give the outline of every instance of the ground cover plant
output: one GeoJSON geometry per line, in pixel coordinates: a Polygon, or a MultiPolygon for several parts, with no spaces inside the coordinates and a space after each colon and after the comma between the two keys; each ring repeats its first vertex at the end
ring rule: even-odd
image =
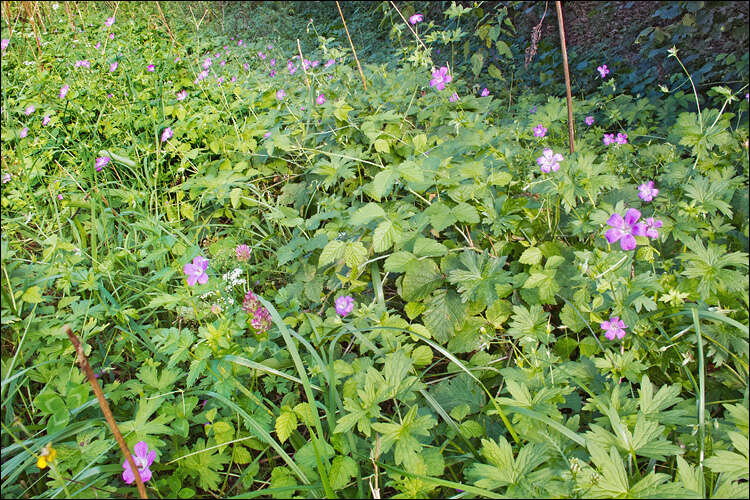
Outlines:
{"type": "Polygon", "coordinates": [[[692,46],[652,47],[647,55],[674,72],[640,92],[637,68],[595,52],[574,73],[575,152],[570,153],[562,72],[531,82],[554,66],[543,47],[526,69],[517,2],[498,4],[399,2],[330,4],[248,3],[13,2],[2,6],[2,277],[2,491],[8,497],[136,497],[136,475],[120,452],[63,326],[68,324],[79,338],[150,497],[334,498],[609,497],[747,498],[748,494],[748,54],[733,55],[746,70],[708,88],[695,85],[692,46]]]}

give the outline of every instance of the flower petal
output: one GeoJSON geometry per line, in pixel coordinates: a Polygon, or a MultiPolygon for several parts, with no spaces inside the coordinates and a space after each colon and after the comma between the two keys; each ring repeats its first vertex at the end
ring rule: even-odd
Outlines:
{"type": "Polygon", "coordinates": [[[137,457],[142,458],[146,458],[148,454],[149,450],[147,443],[144,441],[140,441],[134,445],[134,452],[137,457]]]}
{"type": "Polygon", "coordinates": [[[622,217],[619,213],[613,213],[609,219],[607,220],[607,224],[612,227],[620,229],[625,229],[625,223],[622,217]]]}
{"type": "Polygon", "coordinates": [[[611,228],[605,233],[605,237],[610,244],[614,243],[624,236],[624,232],[617,228],[611,228]]]}
{"type": "Polygon", "coordinates": [[[636,223],[641,216],[641,212],[634,208],[629,208],[626,212],[624,220],[627,224],[631,226],[636,223]]]}
{"type": "Polygon", "coordinates": [[[151,450],[148,454],[147,459],[147,467],[149,467],[154,461],[156,457],[156,453],[155,450],[151,450]]]}
{"type": "Polygon", "coordinates": [[[620,245],[623,250],[627,251],[632,250],[636,247],[636,241],[633,235],[627,233],[620,241],[620,245]]]}

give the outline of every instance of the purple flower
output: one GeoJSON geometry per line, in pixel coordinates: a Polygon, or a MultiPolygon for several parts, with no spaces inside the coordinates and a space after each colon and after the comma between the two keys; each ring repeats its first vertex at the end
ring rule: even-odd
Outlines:
{"type": "Polygon", "coordinates": [[[248,63],[244,63],[244,68],[246,72],[249,68],[249,64],[248,63]]]}
{"type": "Polygon", "coordinates": [[[50,115],[45,115],[43,118],[42,125],[45,126],[49,124],[51,120],[51,119],[50,115]]]}
{"type": "Polygon", "coordinates": [[[35,110],[36,109],[34,105],[30,105],[26,108],[25,108],[24,112],[27,116],[33,113],[35,110]]]}
{"type": "Polygon", "coordinates": [[[268,50],[272,50],[274,47],[274,45],[273,44],[269,44],[267,47],[268,50]]]}
{"type": "Polygon", "coordinates": [[[324,68],[326,68],[326,69],[332,65],[335,64],[335,60],[334,59],[330,59],[324,64],[324,68]]]}
{"type": "Polygon", "coordinates": [[[5,51],[9,44],[10,40],[4,37],[0,43],[0,47],[3,53],[5,51]]]}
{"type": "Polygon", "coordinates": [[[179,101],[181,101],[185,99],[187,95],[187,93],[185,89],[181,90],[183,91],[177,93],[176,95],[176,99],[179,101]]]}
{"type": "Polygon", "coordinates": [[[540,124],[533,128],[533,130],[534,136],[540,138],[545,136],[547,132],[547,128],[545,127],[541,124],[540,124]]]}
{"type": "Polygon", "coordinates": [[[283,100],[286,95],[285,91],[282,89],[281,89],[276,92],[276,98],[281,101],[282,100],[283,100]]]}
{"type": "Polygon", "coordinates": [[[12,178],[10,173],[4,173],[2,176],[2,184],[4,184],[11,181],[11,177],[12,178]]]}
{"type": "Polygon", "coordinates": [[[201,284],[206,284],[208,280],[208,276],[206,272],[209,260],[201,256],[196,256],[191,263],[186,264],[183,269],[184,274],[187,275],[187,284],[190,286],[194,286],[197,282],[201,284]]]}
{"type": "Polygon", "coordinates": [[[269,74],[270,77],[274,77],[276,75],[276,71],[275,70],[271,70],[271,72],[269,74]]]}
{"type": "Polygon", "coordinates": [[[610,70],[608,69],[606,64],[598,67],[597,66],[597,71],[600,73],[601,77],[601,78],[605,78],[610,72],[610,70]]]}
{"type": "Polygon", "coordinates": [[[275,58],[270,60],[270,66],[273,67],[274,67],[276,63],[276,59],[275,58]]]}
{"type": "Polygon", "coordinates": [[[445,83],[450,83],[452,80],[452,76],[448,72],[448,67],[442,67],[432,72],[432,77],[433,77],[430,81],[430,86],[435,87],[438,91],[442,91],[445,87],[445,83]]]}
{"type": "Polygon", "coordinates": [[[232,76],[231,81],[231,82],[235,82],[237,78],[235,77],[237,76],[232,76]]]}
{"type": "Polygon", "coordinates": [[[627,143],[627,134],[623,133],[618,133],[615,139],[615,142],[620,145],[628,144],[627,143]]]}
{"type": "Polygon", "coordinates": [[[98,50],[101,46],[101,42],[97,42],[96,46],[95,44],[95,49],[98,50]]]}
{"type": "Polygon", "coordinates": [[[161,137],[161,142],[165,142],[173,136],[173,132],[171,128],[167,126],[164,130],[161,137]]]}
{"type": "Polygon", "coordinates": [[[220,63],[220,66],[224,66],[226,65],[226,61],[224,60],[223,59],[220,63]]]}
{"type": "Polygon", "coordinates": [[[297,68],[291,61],[288,61],[288,70],[290,74],[291,75],[292,75],[296,72],[297,68]]]}
{"type": "Polygon", "coordinates": [[[535,114],[537,110],[537,106],[535,105],[533,105],[529,110],[529,114],[535,114]]]}
{"type": "Polygon", "coordinates": [[[111,158],[106,156],[102,157],[100,157],[96,158],[95,164],[96,170],[97,172],[101,171],[103,167],[107,165],[110,162],[111,158]]]}
{"type": "Polygon", "coordinates": [[[181,61],[181,58],[179,57],[175,57],[174,62],[177,63],[181,61]]]}
{"type": "Polygon", "coordinates": [[[650,202],[658,195],[659,191],[658,189],[654,188],[654,183],[651,179],[648,182],[644,183],[639,186],[639,193],[638,195],[643,201],[650,202]]]}
{"type": "Polygon", "coordinates": [[[105,21],[105,25],[108,27],[110,27],[114,24],[115,20],[115,17],[110,17],[105,21]]]}
{"type": "Polygon", "coordinates": [[[540,167],[541,171],[545,173],[549,173],[551,171],[557,171],[560,167],[559,162],[564,160],[564,157],[558,153],[554,153],[552,149],[546,148],[543,151],[543,155],[537,158],[537,163],[540,167]]]}
{"type": "Polygon", "coordinates": [[[620,339],[624,338],[626,333],[623,329],[628,328],[622,320],[617,316],[612,316],[609,321],[605,321],[600,324],[601,329],[605,331],[605,337],[610,340],[614,340],[616,338],[620,339]]]}
{"type": "Polygon", "coordinates": [[[316,103],[319,105],[321,105],[325,103],[326,101],[324,94],[319,94],[316,98],[316,103]]]}
{"type": "Polygon", "coordinates": [[[409,21],[412,25],[416,25],[418,22],[422,22],[423,20],[423,15],[421,14],[415,14],[409,17],[409,21]]]}
{"type": "Polygon", "coordinates": [[[111,40],[114,40],[115,36],[114,33],[111,33],[108,35],[111,40]]]}
{"type": "Polygon", "coordinates": [[[636,246],[636,241],[634,236],[646,236],[646,224],[637,222],[642,213],[636,209],[631,208],[626,211],[625,219],[618,213],[613,213],[606,223],[612,227],[605,233],[605,237],[610,244],[619,241],[622,249],[626,251],[633,250],[636,246]]]}
{"type": "MultiPolygon", "coordinates": [[[[147,443],[143,441],[140,441],[134,445],[134,453],[132,457],[138,471],[141,481],[144,483],[150,480],[152,476],[152,473],[149,468],[156,458],[156,452],[153,450],[149,451],[147,443]]],[[[126,459],[123,464],[124,471],[122,475],[124,481],[128,484],[133,484],[135,481],[135,476],[132,470],[129,462],[126,459]]]]}
{"type": "Polygon", "coordinates": [[[452,102],[456,102],[459,98],[458,94],[455,92],[449,97],[449,101],[452,102]]]}
{"type": "Polygon", "coordinates": [[[208,70],[202,70],[198,75],[194,83],[198,83],[199,82],[207,77],[209,73],[208,70]]]}
{"type": "Polygon", "coordinates": [[[119,64],[116,60],[115,62],[111,63],[110,68],[110,72],[114,72],[117,68],[119,64]]]}
{"type": "Polygon", "coordinates": [[[113,96],[113,94],[109,93],[107,94],[107,98],[112,98],[113,96]]]}
{"type": "Polygon", "coordinates": [[[261,60],[265,60],[266,59],[266,55],[261,51],[260,52],[259,50],[258,55],[261,60]]]}
{"type": "Polygon", "coordinates": [[[613,144],[615,142],[615,138],[614,134],[604,134],[603,141],[604,145],[608,146],[609,145],[613,144]]]}
{"type": "Polygon", "coordinates": [[[87,60],[78,60],[80,61],[76,61],[76,63],[74,65],[75,68],[81,67],[85,67],[90,69],[90,62],[87,60]]]}
{"type": "Polygon", "coordinates": [[[271,132],[269,132],[271,131],[267,132],[262,136],[265,138],[267,138],[271,136],[271,132]]]}
{"type": "Polygon", "coordinates": [[[347,316],[348,314],[352,312],[354,305],[354,301],[352,297],[348,295],[339,297],[335,301],[335,307],[336,313],[343,317],[347,316]]]}
{"type": "Polygon", "coordinates": [[[246,244],[241,244],[236,247],[235,251],[237,259],[241,261],[245,261],[249,260],[251,252],[250,247],[246,244]]]}
{"type": "Polygon", "coordinates": [[[245,295],[243,302],[242,308],[249,314],[257,309],[260,304],[259,300],[257,298],[251,290],[248,290],[245,295]]]}
{"type": "Polygon", "coordinates": [[[319,60],[314,60],[311,64],[312,67],[314,68],[318,66],[319,64],[319,60]]]}
{"type": "Polygon", "coordinates": [[[63,200],[64,198],[62,194],[58,194],[57,196],[58,200],[63,200]]]}
{"type": "Polygon", "coordinates": [[[21,138],[25,138],[27,136],[29,131],[28,127],[24,127],[19,133],[19,137],[21,138]]]}
{"type": "Polygon", "coordinates": [[[266,308],[260,305],[253,313],[253,318],[251,321],[251,326],[256,330],[258,334],[265,332],[270,328],[272,322],[270,314],[266,308]]]}
{"type": "Polygon", "coordinates": [[[237,44],[238,46],[242,46],[243,44],[243,40],[238,40],[237,44]]]}
{"type": "Polygon", "coordinates": [[[223,83],[224,79],[223,77],[219,77],[218,79],[217,77],[217,85],[221,85],[223,83]]]}
{"type": "Polygon", "coordinates": [[[662,227],[663,224],[661,220],[656,220],[651,217],[645,219],[646,228],[645,235],[650,238],[655,239],[659,236],[658,232],[658,228],[662,227]]]}
{"type": "Polygon", "coordinates": [[[151,64],[147,66],[147,71],[152,72],[155,70],[155,65],[151,64]]]}
{"type": "Polygon", "coordinates": [[[211,58],[209,57],[205,59],[202,65],[203,69],[207,69],[211,66],[212,62],[211,58]]]}
{"type": "Polygon", "coordinates": [[[594,121],[594,117],[592,116],[586,116],[584,122],[587,123],[585,124],[589,126],[593,125],[594,121]]]}
{"type": "Polygon", "coordinates": [[[486,88],[484,88],[481,92],[480,96],[482,97],[486,97],[490,95],[490,93],[488,89],[486,88]]]}

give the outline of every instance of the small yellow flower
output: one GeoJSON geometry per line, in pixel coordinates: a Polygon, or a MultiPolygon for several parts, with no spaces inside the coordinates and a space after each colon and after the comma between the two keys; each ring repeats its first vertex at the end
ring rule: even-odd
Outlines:
{"type": "Polygon", "coordinates": [[[38,468],[43,469],[47,467],[51,462],[55,460],[56,456],[56,450],[52,447],[50,442],[41,450],[37,463],[38,468]]]}

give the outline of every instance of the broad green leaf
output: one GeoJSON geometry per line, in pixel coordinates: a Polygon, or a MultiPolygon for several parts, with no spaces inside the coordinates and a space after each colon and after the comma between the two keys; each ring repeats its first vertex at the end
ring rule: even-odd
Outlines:
{"type": "Polygon", "coordinates": [[[322,267],[329,264],[344,258],[344,254],[346,249],[346,242],[339,240],[329,241],[323,249],[319,258],[318,267],[322,267]]]}
{"type": "Polygon", "coordinates": [[[407,267],[412,261],[416,261],[416,257],[412,253],[404,251],[400,251],[392,254],[386,259],[384,266],[385,271],[400,273],[405,272],[407,267]]]}
{"type": "Polygon", "coordinates": [[[424,323],[438,342],[443,343],[447,342],[462,326],[465,318],[465,312],[463,304],[460,297],[455,291],[451,290],[442,289],[437,291],[426,301],[427,309],[422,315],[424,323]]]}
{"type": "Polygon", "coordinates": [[[377,203],[370,202],[357,210],[349,220],[349,224],[354,227],[362,226],[367,224],[376,219],[385,217],[385,213],[381,207],[377,203]]]}
{"type": "Polygon", "coordinates": [[[284,411],[276,418],[275,428],[278,438],[281,443],[285,442],[297,427],[298,422],[295,413],[290,411],[284,411]]]}
{"type": "Polygon", "coordinates": [[[418,257],[436,257],[445,255],[447,253],[448,249],[441,243],[429,238],[419,237],[415,242],[413,252],[418,257]]]}
{"type": "Polygon", "coordinates": [[[357,473],[358,469],[357,464],[350,456],[339,456],[334,457],[331,465],[330,476],[331,487],[335,490],[339,490],[344,488],[357,473]]]}
{"type": "Polygon", "coordinates": [[[441,285],[443,281],[443,277],[434,261],[429,259],[425,260],[416,260],[409,262],[406,266],[406,271],[402,283],[402,298],[407,301],[416,301],[422,299],[441,285]]]}

